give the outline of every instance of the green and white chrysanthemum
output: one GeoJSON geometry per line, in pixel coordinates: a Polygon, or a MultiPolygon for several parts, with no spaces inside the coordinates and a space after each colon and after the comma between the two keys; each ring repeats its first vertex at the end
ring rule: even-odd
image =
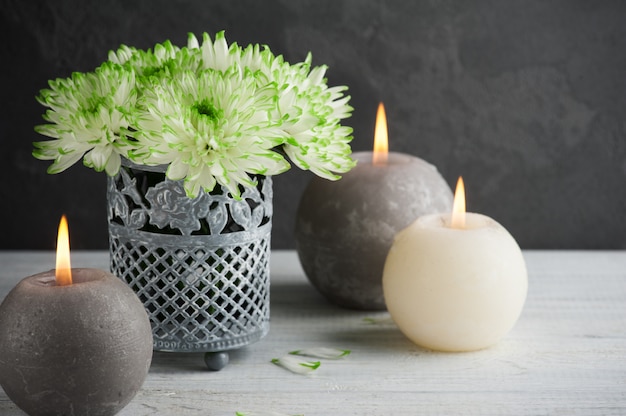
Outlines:
{"type": "Polygon", "coordinates": [[[349,116],[352,109],[348,104],[349,97],[343,95],[344,87],[327,88],[324,76],[327,67],[316,67],[306,76],[311,58],[309,54],[306,61],[294,71],[294,78],[290,80],[291,87],[284,93],[279,103],[279,111],[287,117],[284,128],[289,137],[284,148],[291,161],[302,169],[310,170],[322,177],[333,180],[338,178],[337,173],[344,173],[353,167],[354,163],[350,157],[351,150],[349,144],[351,140],[352,129],[341,125],[341,120],[349,116]]]}
{"type": "Polygon", "coordinates": [[[239,53],[235,43],[228,47],[222,31],[216,35],[215,43],[205,34],[201,48],[196,38],[190,35],[189,42],[190,47],[199,47],[203,52],[203,67],[220,70],[231,65],[243,65],[253,73],[261,72],[277,86],[278,107],[272,117],[281,120],[281,128],[286,139],[283,149],[293,163],[305,170],[310,170],[319,176],[334,180],[339,178],[338,173],[345,173],[356,164],[350,157],[351,151],[349,144],[352,139],[352,129],[341,125],[341,120],[349,117],[353,109],[348,104],[350,97],[343,94],[348,87],[338,87],[328,88],[324,77],[327,67],[322,66],[311,69],[312,55],[308,54],[305,61],[295,65],[291,65],[283,60],[282,56],[274,56],[267,46],[262,49],[257,45],[251,45],[239,53]]]}
{"type": "MultiPolygon", "coordinates": [[[[189,70],[197,70],[201,63],[201,57],[198,52],[190,49],[182,49],[174,45],[169,40],[163,43],[155,45],[154,49],[145,51],[123,45],[116,51],[109,51],[109,61],[115,63],[129,67],[136,73],[139,80],[145,82],[152,77],[160,78],[170,76],[177,72],[189,70]]],[[[150,85],[142,85],[146,88],[150,85]]]]}
{"type": "Polygon", "coordinates": [[[143,96],[140,105],[147,110],[137,119],[138,132],[135,136],[141,144],[135,152],[133,161],[149,165],[168,164],[167,175],[172,180],[184,179],[186,192],[190,196],[196,196],[201,189],[211,192],[217,183],[226,188],[235,198],[240,196],[239,184],[252,187],[257,183],[249,175],[276,175],[288,169],[289,165],[285,158],[271,149],[283,144],[282,133],[269,117],[276,105],[276,92],[271,83],[262,88],[257,87],[256,76],[233,65],[229,70],[223,72],[209,69],[196,72],[188,71],[169,78],[164,78],[143,96]]]}
{"type": "Polygon", "coordinates": [[[43,118],[51,124],[36,126],[36,132],[55,139],[34,143],[33,155],[38,159],[55,161],[48,169],[48,173],[59,173],[83,158],[85,165],[99,171],[105,170],[109,175],[116,175],[120,166],[120,155],[127,145],[126,135],[130,126],[129,117],[134,110],[137,97],[134,72],[125,69],[119,65],[107,62],[91,73],[74,73],[71,78],[51,81],[49,89],[42,90],[37,100],[49,109],[43,118]]]}
{"type": "Polygon", "coordinates": [[[240,197],[240,186],[255,186],[254,175],[275,175],[290,168],[290,163],[329,179],[336,179],[354,166],[350,146],[352,129],[340,123],[352,113],[345,87],[328,87],[325,78],[326,66],[312,68],[310,53],[304,62],[291,65],[280,56],[275,56],[267,46],[251,45],[243,49],[235,43],[228,44],[222,31],[213,39],[205,32],[201,42],[190,33],[186,47],[180,48],[167,41],[145,51],[123,45],[109,54],[109,60],[93,72],[73,74],[70,78],[50,82],[50,88],[42,91],[37,100],[49,108],[43,118],[50,123],[36,128],[38,132],[54,139],[35,143],[34,157],[53,161],[49,173],[63,171],[82,158],[85,165],[113,176],[119,171],[121,156],[146,165],[168,164],[167,175],[172,180],[184,179],[187,195],[195,197],[201,190],[210,191],[219,183],[235,197],[240,197]]]}

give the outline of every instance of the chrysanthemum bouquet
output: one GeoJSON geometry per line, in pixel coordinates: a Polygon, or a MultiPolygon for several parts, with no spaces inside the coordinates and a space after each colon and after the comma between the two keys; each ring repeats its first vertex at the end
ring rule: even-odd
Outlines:
{"type": "Polygon", "coordinates": [[[272,53],[268,47],[250,45],[244,49],[235,43],[228,45],[223,32],[218,32],[214,41],[205,32],[201,43],[190,33],[187,46],[180,48],[167,41],[147,51],[125,46],[109,53],[109,59],[92,72],[72,74],[69,78],[50,81],[49,88],[41,91],[37,101],[49,108],[43,118],[50,123],[35,127],[36,131],[54,139],[34,143],[33,156],[43,160],[53,160],[48,173],[60,173],[82,158],[85,165],[113,176],[119,172],[122,157],[141,165],[167,165],[166,176],[174,181],[183,179],[187,195],[194,198],[202,189],[209,192],[219,183],[236,198],[240,196],[240,185],[255,186],[254,175],[276,175],[289,169],[292,164],[332,180],[355,166],[350,154],[351,128],[340,124],[352,111],[343,86],[329,88],[324,77],[326,66],[311,67],[311,54],[303,62],[292,65],[272,53]]]}

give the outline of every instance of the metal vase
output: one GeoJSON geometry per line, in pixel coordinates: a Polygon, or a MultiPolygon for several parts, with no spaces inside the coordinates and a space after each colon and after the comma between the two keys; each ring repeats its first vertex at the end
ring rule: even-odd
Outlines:
{"type": "MultiPolygon", "coordinates": [[[[151,322],[155,350],[177,352],[222,352],[238,348],[259,340],[269,332],[269,264],[273,190],[271,178],[259,176],[257,188],[243,190],[240,200],[235,200],[229,193],[218,186],[210,193],[201,192],[195,199],[187,197],[182,182],[166,179],[164,166],[150,167],[137,165],[125,160],[117,176],[109,178],[107,191],[110,258],[111,271],[130,286],[144,304],[151,322]]],[[[217,367],[222,367],[224,356],[218,360],[217,367]]]]}

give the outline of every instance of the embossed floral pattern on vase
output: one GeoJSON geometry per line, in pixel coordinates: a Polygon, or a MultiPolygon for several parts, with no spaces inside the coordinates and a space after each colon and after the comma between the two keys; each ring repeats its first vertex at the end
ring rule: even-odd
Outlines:
{"type": "Polygon", "coordinates": [[[149,172],[145,174],[158,175],[164,179],[145,191],[145,199],[140,192],[137,177],[130,175],[128,168],[119,171],[118,181],[109,181],[109,219],[134,229],[144,229],[149,224],[167,232],[181,235],[204,234],[216,235],[230,232],[254,229],[262,224],[273,212],[271,203],[265,203],[262,193],[271,201],[272,192],[270,179],[264,179],[260,190],[256,188],[245,188],[239,200],[233,198],[226,192],[218,189],[211,193],[201,192],[196,198],[189,198],[180,183],[166,178],[162,173],[149,172]]]}

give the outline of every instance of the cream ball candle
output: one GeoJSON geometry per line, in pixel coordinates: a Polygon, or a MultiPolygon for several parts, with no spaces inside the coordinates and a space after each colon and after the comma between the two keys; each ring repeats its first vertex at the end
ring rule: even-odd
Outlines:
{"type": "Polygon", "coordinates": [[[481,349],[494,345],[513,327],[521,313],[527,294],[527,272],[520,248],[506,229],[494,220],[482,214],[459,212],[457,207],[464,209],[464,202],[459,204],[460,182],[455,198],[455,213],[423,215],[397,235],[386,259],[383,276],[383,288],[386,304],[392,318],[403,333],[415,343],[426,348],[443,351],[468,351],[481,349]]]}
{"type": "Polygon", "coordinates": [[[386,145],[387,138],[386,127],[380,128],[384,116],[379,109],[376,126],[375,152],[357,152],[353,156],[357,163],[355,167],[336,182],[316,178],[312,179],[302,196],[296,217],[295,231],[297,252],[306,275],[315,288],[334,304],[347,308],[367,310],[385,310],[382,286],[382,273],[387,254],[396,233],[407,226],[418,216],[451,209],[452,203],[452,193],[446,182],[433,165],[419,158],[403,153],[387,152],[386,145]],[[383,150],[376,149],[383,134],[383,150]]]}

